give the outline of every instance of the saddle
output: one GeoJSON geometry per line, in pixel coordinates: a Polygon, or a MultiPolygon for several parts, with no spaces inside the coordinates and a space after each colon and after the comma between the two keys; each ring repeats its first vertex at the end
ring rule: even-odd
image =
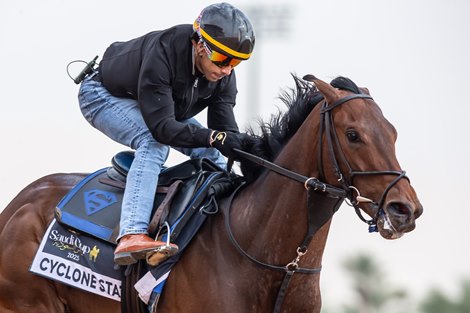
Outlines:
{"type": "MultiPolygon", "coordinates": [[[[70,191],[59,203],[56,207],[55,214],[57,220],[62,224],[77,231],[85,233],[115,245],[118,234],[122,200],[127,174],[134,158],[134,153],[130,151],[123,151],[115,155],[112,159],[112,166],[98,170],[85,178],[70,191]]],[[[151,219],[149,227],[149,236],[156,236],[162,225],[166,223],[171,226],[171,237],[172,241],[179,235],[193,213],[205,202],[212,203],[215,198],[226,192],[233,187],[233,182],[228,173],[209,160],[203,159],[191,159],[173,167],[165,168],[161,171],[151,219]]],[[[205,207],[206,213],[210,213],[205,207]]]]}

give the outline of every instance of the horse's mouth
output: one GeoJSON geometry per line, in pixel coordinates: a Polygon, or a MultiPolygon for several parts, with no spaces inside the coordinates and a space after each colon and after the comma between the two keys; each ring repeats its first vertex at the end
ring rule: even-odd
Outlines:
{"type": "Polygon", "coordinates": [[[404,233],[396,230],[391,221],[388,213],[384,212],[377,220],[377,226],[380,234],[383,238],[391,240],[396,239],[402,237],[404,233]]]}

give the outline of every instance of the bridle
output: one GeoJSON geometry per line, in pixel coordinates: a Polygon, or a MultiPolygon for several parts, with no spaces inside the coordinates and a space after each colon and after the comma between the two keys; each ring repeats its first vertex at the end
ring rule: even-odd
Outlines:
{"type": "Polygon", "coordinates": [[[332,112],[333,109],[353,99],[373,99],[370,95],[364,94],[353,94],[342,98],[330,105],[324,100],[320,113],[321,114],[320,135],[318,142],[318,157],[320,177],[324,178],[323,151],[323,133],[325,134],[327,142],[327,146],[329,157],[333,165],[333,170],[338,182],[340,182],[344,190],[347,191],[347,199],[349,199],[349,204],[354,207],[356,213],[361,220],[369,225],[369,232],[374,232],[378,231],[377,226],[377,221],[385,212],[383,207],[386,196],[393,186],[397,184],[402,178],[409,180],[405,171],[384,170],[378,171],[361,171],[353,170],[346,158],[340,144],[334,123],[332,112]],[[366,176],[368,175],[374,176],[383,175],[394,175],[396,176],[385,189],[380,197],[379,201],[374,201],[361,195],[358,189],[352,183],[355,176],[366,176]],[[367,220],[363,215],[359,206],[360,203],[369,203],[375,207],[377,214],[371,219],[367,220]],[[337,157],[338,154],[341,163],[345,165],[348,171],[349,181],[341,171],[337,157]],[[356,197],[353,196],[356,192],[356,197]]]}
{"type": "MultiPolygon", "coordinates": [[[[367,94],[353,94],[342,98],[330,105],[324,99],[320,114],[320,128],[318,144],[320,178],[324,179],[323,148],[323,132],[326,136],[328,153],[337,179],[341,184],[341,188],[327,184],[315,177],[307,177],[289,170],[256,156],[238,149],[234,149],[238,155],[279,174],[302,183],[307,190],[307,200],[308,224],[307,233],[303,241],[296,250],[297,254],[293,261],[284,266],[268,264],[257,259],[246,252],[239,244],[235,238],[230,225],[230,211],[231,203],[241,186],[231,195],[225,210],[225,224],[229,239],[239,253],[257,265],[271,270],[284,272],[285,275],[278,292],[273,313],[281,312],[282,305],[290,280],[295,273],[310,274],[320,273],[321,268],[300,268],[298,264],[302,256],[307,253],[307,248],[317,230],[332,217],[344,199],[348,199],[360,219],[369,225],[369,231],[377,231],[377,220],[384,212],[383,205],[388,192],[403,178],[409,179],[404,171],[383,170],[379,171],[356,171],[352,169],[342,150],[334,124],[332,113],[333,109],[353,99],[373,99],[367,94]],[[339,159],[348,169],[348,177],[352,181],[354,176],[377,175],[396,175],[397,177],[390,182],[383,192],[378,202],[361,196],[359,190],[348,181],[341,171],[335,151],[339,154],[339,159]],[[325,195],[331,199],[337,199],[333,203],[332,208],[314,208],[314,198],[320,194],[325,195]],[[365,202],[370,203],[377,207],[377,213],[372,219],[368,220],[362,215],[359,204],[365,202]],[[358,194],[354,198],[354,193],[358,194]]],[[[234,160],[229,160],[230,165],[234,160]]]]}

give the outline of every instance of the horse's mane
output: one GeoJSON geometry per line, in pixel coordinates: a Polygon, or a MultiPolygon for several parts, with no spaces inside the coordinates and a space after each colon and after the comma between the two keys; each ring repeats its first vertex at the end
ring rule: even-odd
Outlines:
{"type": "MultiPolygon", "coordinates": [[[[243,150],[269,161],[273,161],[291,137],[295,134],[312,110],[323,98],[323,97],[314,85],[301,79],[295,75],[292,75],[295,83],[295,87],[282,91],[279,98],[289,109],[284,113],[279,110],[277,114],[273,114],[268,122],[262,121],[259,124],[261,134],[256,134],[252,127],[247,132],[250,136],[244,140],[243,150]]],[[[258,177],[263,169],[262,167],[240,157],[240,167],[243,175],[249,183],[258,177]]],[[[333,87],[349,91],[355,93],[361,93],[357,85],[351,79],[344,77],[337,77],[330,83],[333,87]]]]}

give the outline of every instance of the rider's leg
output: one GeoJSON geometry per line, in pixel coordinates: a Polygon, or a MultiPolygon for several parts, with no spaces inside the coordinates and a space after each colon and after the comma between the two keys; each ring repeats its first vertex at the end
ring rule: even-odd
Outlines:
{"type": "Polygon", "coordinates": [[[154,201],[158,180],[158,176],[164,163],[168,157],[169,147],[159,143],[153,138],[144,121],[136,100],[125,98],[113,97],[100,83],[90,79],[85,79],[81,86],[79,96],[80,107],[85,117],[89,123],[112,139],[135,150],[135,157],[128,174],[121,212],[121,217],[119,238],[119,244],[115,252],[115,259],[116,263],[125,265],[133,263],[138,259],[145,258],[148,252],[158,249],[167,254],[174,254],[177,250],[176,245],[166,246],[164,242],[155,241],[147,236],[147,232],[154,201]]]}

